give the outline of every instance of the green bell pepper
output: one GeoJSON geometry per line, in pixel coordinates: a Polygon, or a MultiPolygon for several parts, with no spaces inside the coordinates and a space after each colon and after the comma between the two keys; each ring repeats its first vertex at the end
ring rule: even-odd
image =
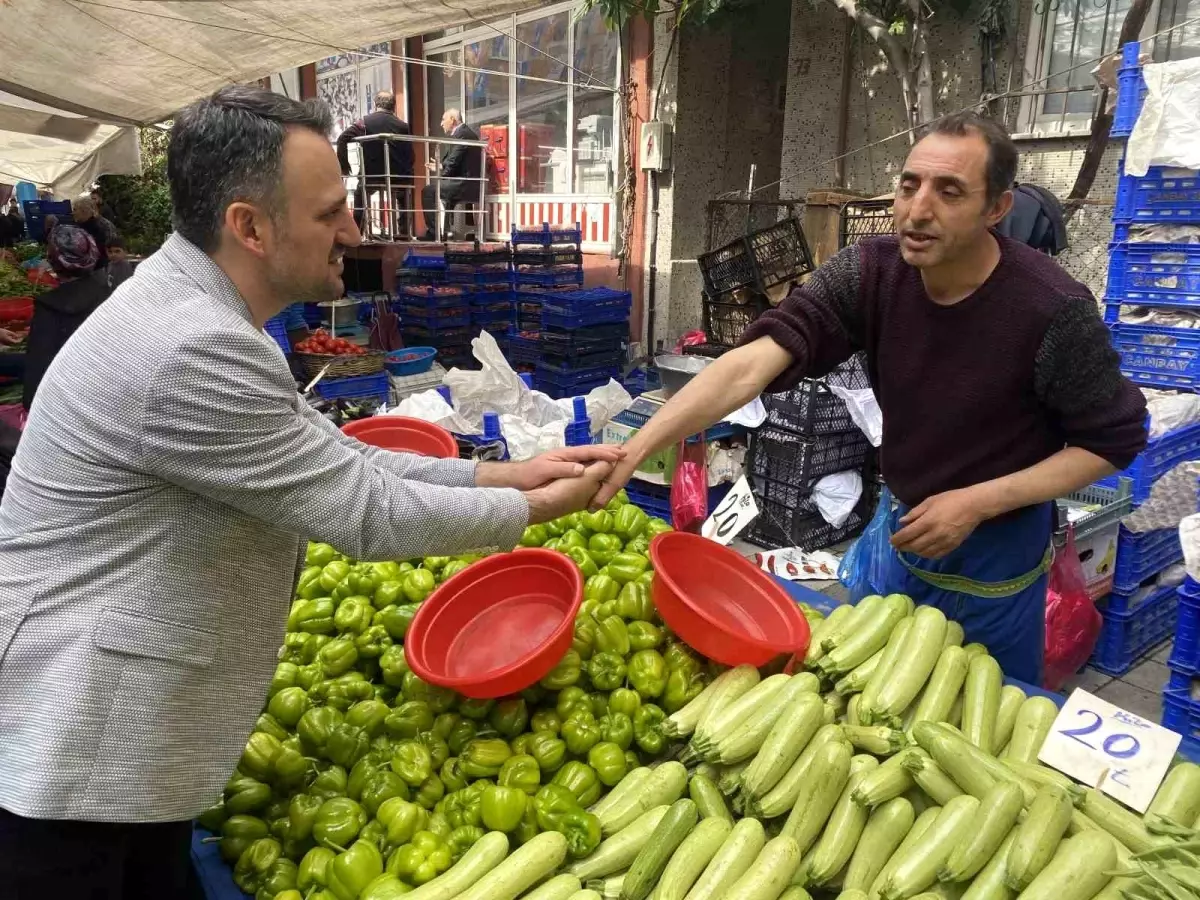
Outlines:
{"type": "MultiPolygon", "coordinates": [[[[279,656],[280,665],[290,665],[297,666],[304,662],[306,648],[313,635],[303,632],[289,632],[285,634],[282,650],[279,656]]],[[[272,696],[276,689],[274,679],[267,695],[272,696]]],[[[294,676],[290,684],[295,684],[294,676]]],[[[291,686],[288,684],[282,684],[281,686],[291,686]]]]}
{"type": "Polygon", "coordinates": [[[336,853],[328,848],[316,847],[311,849],[305,854],[300,863],[297,875],[297,888],[306,895],[315,889],[327,887],[328,864],[335,858],[336,853]]]}
{"type": "Polygon", "coordinates": [[[403,583],[398,574],[396,578],[381,580],[371,596],[372,605],[377,610],[381,611],[393,605],[400,604],[406,600],[403,589],[403,583]]]}
{"type": "Polygon", "coordinates": [[[289,789],[297,787],[303,783],[309,772],[309,762],[303,754],[297,738],[293,747],[290,742],[284,746],[274,762],[272,783],[279,789],[289,789]]]}
{"type": "Polygon", "coordinates": [[[565,742],[550,732],[535,732],[529,743],[529,755],[533,757],[542,773],[552,773],[557,771],[563,764],[567,750],[565,742]]]}
{"type": "Polygon", "coordinates": [[[701,670],[701,662],[687,645],[675,639],[668,641],[666,649],[662,653],[668,668],[672,670],[681,670],[689,674],[699,674],[701,670]]]}
{"type": "Polygon", "coordinates": [[[375,688],[360,671],[349,671],[335,678],[328,679],[309,693],[315,702],[323,702],[328,706],[344,712],[359,701],[375,698],[375,688]]]}
{"type": "Polygon", "coordinates": [[[631,583],[648,570],[649,562],[646,556],[634,553],[624,552],[618,554],[607,564],[608,574],[621,584],[631,583]]]}
{"type": "Polygon", "coordinates": [[[222,801],[207,809],[196,818],[197,823],[202,829],[216,834],[220,829],[222,824],[229,818],[229,814],[225,807],[224,802],[222,801]]]}
{"type": "Polygon", "coordinates": [[[532,804],[535,811],[538,826],[544,831],[559,831],[565,816],[582,811],[574,794],[565,787],[552,783],[542,787],[534,797],[532,804]]]}
{"type": "Polygon", "coordinates": [[[580,521],[583,526],[592,532],[593,536],[600,534],[606,534],[612,530],[614,525],[614,518],[612,514],[606,510],[601,510],[593,512],[585,512],[580,515],[580,521]]]}
{"type": "Polygon", "coordinates": [[[369,883],[383,873],[383,860],[378,848],[366,840],[357,840],[346,851],[338,854],[327,868],[327,888],[340,900],[358,900],[359,896],[369,883]]]}
{"type": "Polygon", "coordinates": [[[452,558],[448,556],[431,556],[423,558],[422,566],[435,574],[441,572],[444,567],[450,562],[452,558]]]}
{"type": "Polygon", "coordinates": [[[614,515],[627,505],[629,504],[629,500],[628,495],[625,489],[620,489],[608,503],[605,508],[614,515]]]}
{"type": "Polygon", "coordinates": [[[666,743],[662,730],[662,724],[666,717],[662,709],[656,705],[647,703],[642,705],[634,716],[634,739],[640,749],[648,754],[656,755],[662,752],[666,743]]]}
{"type": "Polygon", "coordinates": [[[311,690],[318,685],[324,680],[324,673],[323,669],[319,663],[309,663],[298,667],[297,676],[297,686],[307,691],[311,690]]]}
{"type": "Polygon", "coordinates": [[[590,555],[585,547],[567,546],[564,551],[567,556],[579,567],[584,577],[589,578],[599,574],[599,568],[596,562],[590,555]]]}
{"type": "Polygon", "coordinates": [[[496,705],[496,701],[492,699],[485,699],[463,698],[459,703],[457,708],[459,713],[465,718],[477,721],[486,720],[496,705]]]}
{"type": "Polygon", "coordinates": [[[548,550],[561,551],[562,547],[561,538],[554,537],[548,540],[543,544],[543,548],[548,550]]]}
{"type": "Polygon", "coordinates": [[[509,747],[514,755],[529,755],[529,746],[534,732],[525,732],[509,741],[509,747]]]}
{"type": "Polygon", "coordinates": [[[414,739],[418,734],[430,730],[434,723],[434,716],[426,701],[406,701],[390,711],[384,720],[384,726],[388,733],[397,738],[408,739],[414,739]]]}
{"type": "Polygon", "coordinates": [[[261,887],[282,855],[282,845],[273,838],[261,838],[252,842],[236,862],[233,874],[234,881],[243,891],[253,894],[261,887]]]}
{"type": "Polygon", "coordinates": [[[401,777],[391,771],[378,771],[370,777],[362,791],[360,801],[362,806],[369,816],[374,817],[383,803],[392,798],[409,799],[410,793],[408,786],[401,777]]]}
{"type": "MultiPolygon", "coordinates": [[[[604,533],[593,534],[589,540],[587,549],[593,560],[600,566],[606,566],[612,561],[614,557],[624,549],[621,539],[616,535],[604,533]]],[[[607,574],[595,576],[613,580],[607,574]]]]}
{"type": "Polygon", "coordinates": [[[568,517],[561,517],[545,523],[545,527],[552,538],[560,538],[568,530],[572,527],[572,523],[568,519],[568,517]]]}
{"type": "Polygon", "coordinates": [[[328,634],[334,632],[334,621],[335,603],[330,597],[319,597],[311,600],[300,600],[293,604],[288,617],[287,626],[288,631],[298,631],[315,634],[328,634]]]}
{"type": "Polygon", "coordinates": [[[439,583],[443,583],[468,568],[469,564],[467,561],[460,559],[453,559],[442,570],[437,580],[439,583]]]}
{"type": "Polygon", "coordinates": [[[644,700],[658,698],[665,690],[668,671],[662,655],[651,649],[637,651],[628,662],[628,677],[632,686],[644,700]]]}
{"type": "Polygon", "coordinates": [[[405,575],[402,584],[404,595],[410,603],[421,603],[436,589],[436,580],[433,572],[426,569],[415,569],[405,575]]]}
{"type": "Polygon", "coordinates": [[[578,682],[581,675],[581,658],[578,652],[572,648],[566,653],[553,670],[544,677],[539,683],[549,690],[561,690],[578,682]]]}
{"type": "Polygon", "coordinates": [[[452,861],[456,862],[486,833],[483,828],[476,826],[461,826],[454,829],[447,839],[447,844],[450,848],[452,861]]]}
{"type": "Polygon", "coordinates": [[[631,719],[641,704],[641,699],[636,691],[622,687],[612,691],[609,696],[608,707],[610,715],[618,713],[625,715],[631,719]]]}
{"type": "Polygon", "coordinates": [[[358,840],[370,843],[382,852],[386,841],[386,830],[382,824],[376,819],[371,819],[359,834],[358,840]]]}
{"type": "Polygon", "coordinates": [[[668,713],[674,713],[683,707],[702,692],[705,686],[704,678],[698,673],[689,673],[686,669],[668,669],[666,685],[662,698],[662,705],[668,713]]]}
{"type": "Polygon", "coordinates": [[[466,788],[458,790],[446,796],[443,810],[443,814],[452,828],[457,828],[463,826],[479,826],[483,821],[482,809],[483,795],[481,791],[466,788]]]}
{"type": "Polygon", "coordinates": [[[658,647],[663,641],[662,629],[648,621],[634,621],[629,623],[627,629],[629,636],[631,649],[635,651],[646,650],[652,650],[658,647]]]}
{"type": "Polygon", "coordinates": [[[466,787],[468,783],[466,777],[462,772],[460,759],[456,756],[448,758],[440,769],[439,776],[447,792],[456,792],[466,787]]]}
{"type": "Polygon", "coordinates": [[[615,513],[613,531],[626,541],[633,539],[645,531],[648,520],[647,514],[641,509],[633,504],[628,504],[615,513]]]}
{"type": "Polygon", "coordinates": [[[482,813],[483,823],[488,829],[507,833],[515,830],[520,823],[525,810],[527,799],[526,793],[519,789],[492,784],[487,786],[482,795],[482,813]]]}
{"type": "Polygon", "coordinates": [[[417,740],[425,746],[430,752],[433,771],[439,770],[451,754],[447,742],[429,730],[418,735],[417,740]]]}
{"type": "Polygon", "coordinates": [[[432,757],[428,748],[416,740],[407,740],[396,745],[391,762],[391,768],[398,775],[411,787],[418,788],[433,772],[432,757]]]}
{"type": "Polygon", "coordinates": [[[318,811],[312,827],[312,835],[318,844],[334,849],[347,847],[355,838],[367,822],[367,816],[360,804],[346,797],[335,797],[324,801],[318,811]]]}
{"type": "Polygon", "coordinates": [[[653,622],[656,612],[652,602],[649,589],[645,585],[632,581],[623,585],[615,603],[615,610],[616,614],[627,620],[635,620],[647,623],[653,622]]]}
{"type": "Polygon", "coordinates": [[[345,795],[356,801],[360,801],[364,790],[370,779],[383,768],[369,754],[357,762],[350,770],[346,785],[345,795]]]}
{"type": "Polygon", "coordinates": [[[296,585],[296,594],[302,596],[302,592],[309,589],[314,582],[318,582],[322,571],[322,567],[333,559],[332,554],[328,559],[316,560],[306,555],[305,567],[301,572],[296,585]]]}
{"type": "Polygon", "coordinates": [[[345,723],[360,728],[364,731],[373,739],[383,732],[385,719],[390,713],[388,706],[383,702],[372,698],[358,702],[347,711],[345,717],[345,723]]]}
{"type": "Polygon", "coordinates": [[[550,538],[550,533],[544,525],[536,524],[527,527],[523,533],[520,542],[521,546],[528,547],[540,547],[550,538]]]}
{"type": "Polygon", "coordinates": [[[562,721],[555,710],[551,709],[541,709],[534,713],[530,721],[530,730],[535,733],[542,731],[546,731],[558,734],[561,729],[562,721]]]}
{"type": "Polygon", "coordinates": [[[268,711],[279,724],[289,729],[294,728],[311,704],[307,692],[299,687],[292,686],[284,688],[273,695],[268,704],[268,711]]]}
{"type": "Polygon", "coordinates": [[[508,698],[497,702],[488,719],[490,725],[503,736],[511,739],[524,732],[529,720],[528,708],[523,698],[508,698]]]}
{"type": "Polygon", "coordinates": [[[378,660],[382,677],[386,685],[395,688],[399,688],[403,686],[405,676],[411,672],[404,655],[404,647],[399,644],[395,644],[385,650],[378,660]]]}
{"type": "Polygon", "coordinates": [[[371,567],[379,578],[381,582],[397,579],[402,573],[402,565],[394,561],[389,560],[371,563],[371,567]]]}
{"type": "Polygon", "coordinates": [[[610,691],[623,686],[626,674],[626,667],[623,657],[616,652],[606,651],[595,654],[588,662],[587,667],[588,675],[593,685],[600,691],[610,691]]]}
{"type": "Polygon", "coordinates": [[[505,787],[518,789],[529,795],[535,795],[540,786],[541,772],[535,758],[531,755],[517,755],[509,758],[501,768],[498,778],[498,784],[505,787]]]}
{"type": "Polygon", "coordinates": [[[462,719],[455,724],[453,728],[445,738],[450,754],[458,755],[468,743],[476,737],[477,729],[474,723],[470,720],[462,719]]]}
{"type": "Polygon", "coordinates": [[[611,615],[598,622],[595,644],[596,651],[613,653],[621,657],[628,656],[630,648],[627,626],[621,618],[615,615],[611,615]]]}
{"type": "Polygon", "coordinates": [[[351,568],[349,564],[343,560],[336,559],[323,566],[320,581],[321,586],[327,591],[332,591],[341,584],[349,576],[351,568]]]}
{"type": "Polygon", "coordinates": [[[459,713],[451,712],[438,714],[435,718],[431,730],[441,738],[448,740],[451,734],[458,725],[463,721],[463,717],[459,713]]]}
{"type": "Polygon", "coordinates": [[[377,625],[372,624],[354,638],[354,644],[360,659],[378,659],[386,649],[393,644],[393,640],[388,633],[386,628],[381,624],[377,625]]]}
{"type": "Polygon", "coordinates": [[[625,748],[614,742],[605,741],[594,745],[588,754],[588,763],[601,783],[607,787],[614,787],[626,774],[625,755],[625,748]]]}
{"type": "Polygon", "coordinates": [[[424,700],[435,715],[449,711],[454,705],[457,699],[456,693],[449,689],[429,684],[423,681],[414,673],[410,671],[403,678],[402,692],[406,700],[424,700]]]}
{"type": "Polygon", "coordinates": [[[342,637],[333,640],[320,649],[318,659],[328,677],[335,677],[350,671],[358,660],[358,654],[352,639],[342,637]]]}
{"type": "Polygon", "coordinates": [[[608,692],[595,691],[588,694],[588,699],[590,710],[594,718],[598,719],[608,714],[608,692]]]}
{"type": "Polygon", "coordinates": [[[321,567],[326,565],[338,557],[338,553],[333,546],[327,543],[319,542],[310,542],[306,549],[305,564],[310,567],[321,567]]]}
{"type": "Polygon", "coordinates": [[[231,865],[236,863],[239,859],[255,841],[267,837],[269,833],[268,826],[261,818],[241,814],[231,816],[222,824],[219,848],[222,858],[231,865]]]}
{"type": "Polygon", "coordinates": [[[385,872],[369,883],[360,895],[358,900],[398,900],[412,891],[411,887],[391,873],[385,872]]]}
{"type": "Polygon", "coordinates": [[[370,748],[370,736],[362,729],[344,722],[334,728],[330,735],[326,745],[325,756],[332,762],[345,768],[349,769],[365,755],[370,748]]]}
{"type": "Polygon", "coordinates": [[[569,718],[574,709],[581,703],[590,711],[590,707],[587,703],[587,693],[581,687],[572,686],[564,689],[558,695],[555,710],[560,719],[564,721],[569,718]]]}
{"type": "Polygon", "coordinates": [[[594,651],[594,645],[597,627],[596,621],[590,614],[581,612],[575,619],[572,647],[582,661],[590,658],[594,651]]]}
{"type": "Polygon", "coordinates": [[[346,770],[339,766],[331,765],[316,776],[309,786],[309,792],[324,800],[344,796],[347,790],[348,778],[346,770]]]}
{"type": "Polygon", "coordinates": [[[638,755],[634,750],[630,749],[625,751],[626,767],[627,771],[632,771],[642,765],[638,755]]]}
{"type": "Polygon", "coordinates": [[[607,574],[597,574],[587,579],[584,590],[584,600],[601,604],[615,600],[619,593],[621,586],[607,574]]]}
{"type": "Polygon", "coordinates": [[[518,845],[522,845],[540,833],[535,805],[531,800],[527,804],[521,821],[510,837],[518,845]]]}
{"type": "Polygon", "coordinates": [[[288,730],[273,716],[268,712],[260,714],[256,722],[253,731],[267,734],[279,741],[282,742],[290,737],[288,730]]]}
{"type": "Polygon", "coordinates": [[[572,859],[582,859],[590,855],[599,846],[602,836],[601,827],[598,817],[581,809],[563,815],[560,820],[558,830],[567,839],[568,853],[572,859]]]}
{"type": "Polygon", "coordinates": [[[236,772],[224,788],[224,799],[226,810],[234,817],[261,810],[271,801],[271,790],[270,786],[241,772],[236,772]]]}
{"type": "Polygon", "coordinates": [[[428,820],[428,814],[423,808],[414,803],[398,798],[392,798],[381,803],[375,818],[386,828],[386,844],[395,847],[408,843],[418,831],[424,828],[428,820]]]}
{"type": "Polygon", "coordinates": [[[561,733],[567,749],[571,753],[577,756],[584,756],[594,745],[600,741],[601,735],[600,729],[593,716],[589,713],[570,718],[565,722],[561,733]]]}
{"type": "Polygon", "coordinates": [[[645,533],[652,539],[660,534],[675,531],[669,523],[662,519],[654,517],[649,519],[646,525],[645,533]]]}
{"type": "Polygon", "coordinates": [[[446,838],[441,837],[429,831],[419,831],[413,837],[411,842],[393,852],[388,861],[388,871],[407,883],[419,886],[429,882],[450,867],[452,860],[452,854],[446,838]]]}
{"type": "Polygon", "coordinates": [[[341,634],[353,636],[360,634],[370,627],[375,611],[368,596],[355,595],[347,598],[338,605],[334,619],[335,629],[341,634]]]}
{"type": "Polygon", "coordinates": [[[600,728],[602,741],[616,744],[623,751],[631,746],[633,739],[633,728],[632,719],[624,713],[611,713],[601,718],[598,722],[600,728]]]}
{"type": "MultiPolygon", "coordinates": [[[[644,533],[627,542],[624,547],[625,552],[642,556],[648,556],[649,550],[650,540],[644,533]]],[[[637,583],[648,583],[642,580],[644,576],[653,570],[647,570],[643,575],[638,578],[637,583]]]]}
{"type": "Polygon", "coordinates": [[[405,638],[418,609],[420,604],[406,603],[398,603],[381,609],[374,614],[372,621],[372,625],[381,625],[393,641],[401,641],[405,638]]]}
{"type": "Polygon", "coordinates": [[[444,796],[445,788],[437,774],[431,773],[418,787],[413,798],[416,803],[426,809],[432,810],[435,806],[444,796]]]}
{"type": "Polygon", "coordinates": [[[463,774],[469,779],[497,777],[505,761],[513,755],[508,744],[500,739],[476,739],[466,745],[459,757],[463,774]]]}
{"type": "Polygon", "coordinates": [[[587,764],[576,761],[572,761],[565,764],[555,775],[551,783],[568,789],[572,794],[580,807],[590,806],[598,800],[602,790],[600,781],[595,770],[587,764]]]}
{"type": "MultiPolygon", "coordinates": [[[[282,690],[295,686],[299,667],[294,662],[279,662],[277,666],[268,689],[268,699],[272,699],[282,690]]],[[[306,642],[309,636],[303,635],[306,642]]]]}
{"type": "Polygon", "coordinates": [[[569,555],[572,549],[579,550],[586,552],[587,540],[577,529],[572,528],[563,533],[560,539],[560,551],[569,555]]]}
{"type": "Polygon", "coordinates": [[[287,837],[294,840],[303,841],[311,837],[313,828],[319,811],[324,802],[321,798],[305,793],[299,793],[292,797],[288,806],[287,823],[287,837]]]}

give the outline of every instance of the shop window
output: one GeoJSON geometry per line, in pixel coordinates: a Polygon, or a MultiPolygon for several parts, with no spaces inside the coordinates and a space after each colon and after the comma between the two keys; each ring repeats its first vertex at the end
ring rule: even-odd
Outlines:
{"type": "Polygon", "coordinates": [[[460,66],[462,62],[462,50],[454,50],[449,52],[429,55],[428,60],[446,65],[427,67],[428,117],[428,135],[436,137],[444,136],[440,126],[441,117],[447,109],[462,109],[462,71],[454,66],[460,66]]]}
{"type": "Polygon", "coordinates": [[[465,120],[477,131],[481,125],[499,122],[506,123],[509,117],[509,78],[510,56],[509,39],[502,35],[465,44],[463,50],[464,65],[474,70],[463,72],[465,91],[465,120]]]}
{"type": "Polygon", "coordinates": [[[570,193],[567,125],[570,117],[568,72],[570,13],[566,11],[517,25],[517,73],[542,81],[517,79],[516,127],[518,191],[524,193],[570,193]]]}
{"type": "Polygon", "coordinates": [[[600,85],[614,85],[617,77],[618,44],[604,23],[600,8],[596,6],[578,18],[574,25],[573,119],[574,193],[610,195],[614,186],[615,158],[614,127],[615,102],[611,92],[587,86],[593,81],[600,85]]]}

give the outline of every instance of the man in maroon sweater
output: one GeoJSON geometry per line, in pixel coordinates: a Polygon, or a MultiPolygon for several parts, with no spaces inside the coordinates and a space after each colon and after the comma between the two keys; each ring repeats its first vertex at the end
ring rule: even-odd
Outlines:
{"type": "Polygon", "coordinates": [[[968,641],[984,642],[1010,677],[1041,684],[1046,576],[1055,499],[1129,465],[1145,444],[1145,399],[1119,372],[1119,362],[1092,295],[1052,259],[992,232],[1011,207],[1017,148],[1000,126],[972,113],[942,118],[910,151],[894,200],[896,236],[868,240],[845,249],[747,330],[740,347],[714,362],[674,397],[627,445],[627,454],[595,501],[605,502],[650,454],[706,427],[763,392],[790,389],[806,376],[822,376],[860,349],[867,352],[869,375],[883,413],[882,473],[898,501],[892,520],[894,556],[888,588],[940,608],[963,624],[968,641]]]}

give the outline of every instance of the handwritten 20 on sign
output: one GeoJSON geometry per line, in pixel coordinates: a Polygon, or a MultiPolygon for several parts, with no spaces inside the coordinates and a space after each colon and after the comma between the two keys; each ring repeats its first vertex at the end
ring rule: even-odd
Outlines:
{"type": "Polygon", "coordinates": [[[746,477],[742,476],[704,523],[701,530],[702,536],[726,546],[754,519],[758,516],[759,511],[746,477]]]}
{"type": "Polygon", "coordinates": [[[1076,689],[1061,709],[1038,755],[1041,761],[1065,773],[1079,782],[1097,789],[1141,813],[1145,812],[1167,771],[1181,740],[1180,735],[1113,705],[1081,689],[1076,689]]]}

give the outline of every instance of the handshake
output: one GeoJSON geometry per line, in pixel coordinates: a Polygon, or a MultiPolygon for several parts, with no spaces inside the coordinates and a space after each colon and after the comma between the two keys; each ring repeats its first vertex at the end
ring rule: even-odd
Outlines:
{"type": "Polygon", "coordinates": [[[476,486],[514,488],[522,491],[529,505],[529,524],[543,523],[591,506],[600,507],[607,503],[628,480],[634,470],[622,447],[608,445],[588,445],[554,450],[529,460],[517,463],[480,463],[476,475],[476,486]]]}

